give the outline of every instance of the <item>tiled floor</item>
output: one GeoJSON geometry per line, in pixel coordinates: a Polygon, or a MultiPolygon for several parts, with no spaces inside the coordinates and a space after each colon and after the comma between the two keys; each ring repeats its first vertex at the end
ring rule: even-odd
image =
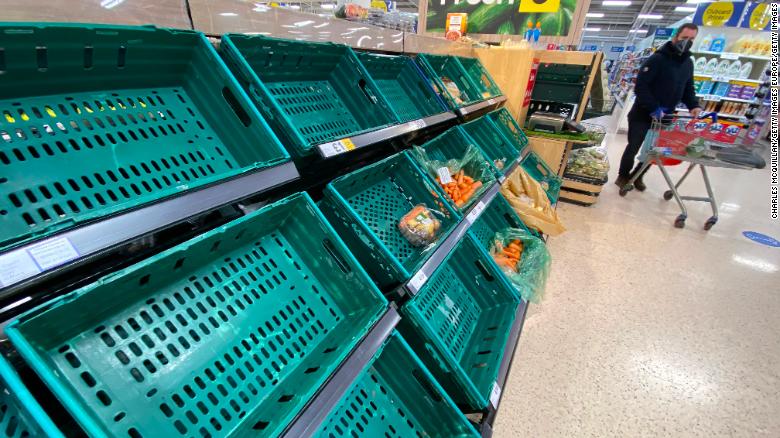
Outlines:
{"type": "MultiPolygon", "coordinates": [[[[543,302],[530,308],[495,425],[495,437],[780,437],[780,250],[749,241],[740,233],[751,229],[780,239],[780,223],[769,218],[769,170],[747,171],[712,169],[710,175],[720,208],[720,221],[708,233],[701,228],[710,213],[708,204],[689,204],[689,217],[685,230],[671,226],[679,210],[675,203],[662,200],[665,184],[658,169],[651,169],[645,180],[649,190],[619,197],[617,188],[610,180],[596,205],[588,208],[561,203],[559,213],[569,232],[548,241],[554,263],[543,302]]],[[[625,135],[611,135],[607,138],[614,181],[625,135]]],[[[683,187],[688,194],[706,194],[698,172],[683,187]]],[[[673,168],[673,177],[679,176],[683,168],[673,168]]]]}

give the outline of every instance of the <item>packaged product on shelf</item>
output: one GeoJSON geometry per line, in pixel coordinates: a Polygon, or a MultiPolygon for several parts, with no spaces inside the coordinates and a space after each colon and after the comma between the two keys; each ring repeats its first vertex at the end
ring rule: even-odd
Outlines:
{"type": "Polygon", "coordinates": [[[742,99],[749,100],[753,99],[754,96],[756,91],[756,87],[752,85],[744,85],[742,89],[742,92],[739,98],[742,99]]]}
{"type": "Polygon", "coordinates": [[[709,50],[715,52],[723,52],[725,48],[726,44],[726,38],[724,34],[720,34],[715,38],[713,39],[709,50]]]}
{"type": "Polygon", "coordinates": [[[745,79],[749,78],[750,74],[752,71],[753,66],[752,62],[749,61],[744,64],[741,67],[739,71],[738,76],[740,79],[745,79]]]}
{"type": "Polygon", "coordinates": [[[731,61],[727,60],[724,59],[719,62],[715,70],[714,75],[719,76],[727,76],[731,65],[731,61]]]}
{"type": "Polygon", "coordinates": [[[717,82],[712,93],[716,95],[721,97],[725,97],[727,94],[730,87],[730,84],[727,82],[717,82]]]}
{"type": "Polygon", "coordinates": [[[572,151],[569,157],[565,173],[580,176],[602,180],[607,179],[607,174],[610,168],[605,148],[600,146],[596,147],[585,148],[572,151]]]}
{"type": "Polygon", "coordinates": [[[459,105],[463,103],[461,96],[461,92],[456,83],[449,78],[445,76],[441,78],[441,80],[447,90],[453,98],[459,105]]]}
{"type": "Polygon", "coordinates": [[[540,183],[533,179],[522,167],[518,167],[501,186],[501,192],[519,216],[525,225],[548,235],[555,236],[563,233],[565,229],[551,205],[550,201],[540,183]]]}
{"type": "Polygon", "coordinates": [[[738,98],[742,95],[743,87],[742,85],[736,84],[732,84],[727,94],[727,97],[734,98],[738,98]]]}
{"type": "Polygon", "coordinates": [[[433,212],[424,205],[419,204],[401,218],[398,224],[399,231],[413,246],[425,246],[431,244],[436,240],[438,232],[441,226],[441,222],[435,217],[433,212]]]}
{"type": "Polygon", "coordinates": [[[701,74],[705,74],[705,72],[707,67],[708,59],[704,56],[700,56],[702,57],[697,58],[694,63],[694,69],[695,73],[701,74]]]}
{"type": "Polygon", "coordinates": [[[711,94],[713,86],[713,82],[709,80],[703,80],[700,87],[699,92],[701,94],[711,94]]]}
{"type": "Polygon", "coordinates": [[[699,51],[709,51],[713,40],[712,36],[708,34],[702,37],[697,47],[698,52],[699,51]]]}
{"type": "Polygon", "coordinates": [[[544,242],[539,238],[522,229],[516,228],[508,228],[496,233],[491,251],[491,255],[501,269],[524,300],[536,303],[540,301],[543,295],[551,264],[551,258],[544,242]]]}
{"type": "Polygon", "coordinates": [[[716,70],[718,66],[718,58],[712,58],[707,62],[706,67],[703,73],[707,75],[714,75],[716,70]]]}

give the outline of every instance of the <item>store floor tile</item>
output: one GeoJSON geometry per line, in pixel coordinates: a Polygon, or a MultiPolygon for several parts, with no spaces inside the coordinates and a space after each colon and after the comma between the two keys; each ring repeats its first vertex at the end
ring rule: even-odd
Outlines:
{"type": "MultiPolygon", "coordinates": [[[[770,220],[769,168],[750,172],[721,169],[709,170],[720,209],[720,220],[708,233],[701,228],[710,214],[708,203],[688,203],[689,217],[684,230],[672,227],[679,210],[675,203],[661,199],[666,187],[658,169],[652,168],[645,179],[648,189],[645,193],[633,192],[621,199],[613,182],[625,141],[625,135],[609,135],[610,181],[593,207],[560,204],[559,215],[569,232],[548,241],[553,263],[545,299],[530,308],[494,427],[494,437],[780,437],[780,285],[780,249],[758,244],[741,235],[748,229],[780,238],[780,222],[770,220]]],[[[688,195],[705,195],[700,173],[693,173],[682,189],[688,195]]],[[[685,167],[672,168],[673,177],[679,177],[685,167]]]]}

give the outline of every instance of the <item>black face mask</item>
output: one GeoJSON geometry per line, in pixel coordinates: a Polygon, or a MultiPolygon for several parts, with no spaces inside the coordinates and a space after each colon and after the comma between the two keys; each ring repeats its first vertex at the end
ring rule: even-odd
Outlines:
{"type": "Polygon", "coordinates": [[[688,51],[691,47],[693,43],[690,39],[681,39],[673,43],[674,47],[680,52],[678,53],[684,53],[688,51]]]}

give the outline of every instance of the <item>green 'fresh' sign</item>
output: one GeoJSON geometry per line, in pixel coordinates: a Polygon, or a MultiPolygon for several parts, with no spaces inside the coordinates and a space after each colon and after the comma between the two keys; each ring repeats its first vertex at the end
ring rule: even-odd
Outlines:
{"type": "Polygon", "coordinates": [[[541,36],[564,36],[568,35],[576,7],[577,0],[430,0],[428,6],[426,28],[426,32],[445,32],[447,13],[468,13],[467,33],[490,34],[523,35],[528,29],[529,20],[534,28],[537,22],[541,22],[541,36]],[[529,11],[555,10],[554,6],[558,6],[557,12],[520,12],[529,11]]]}

